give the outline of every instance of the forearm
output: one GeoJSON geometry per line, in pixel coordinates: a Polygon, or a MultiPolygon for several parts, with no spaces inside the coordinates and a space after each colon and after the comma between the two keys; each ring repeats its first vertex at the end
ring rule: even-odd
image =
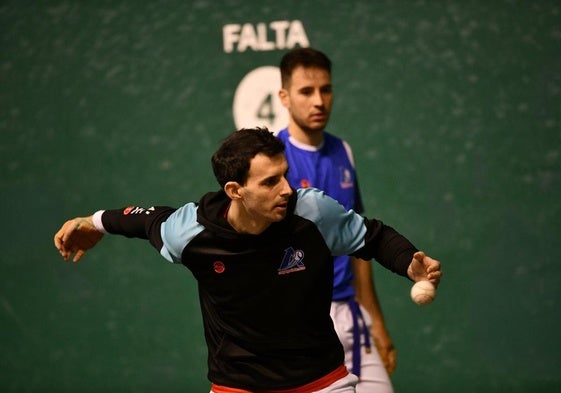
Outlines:
{"type": "Polygon", "coordinates": [[[146,224],[149,214],[132,214],[130,208],[124,208],[126,209],[102,210],[93,214],[93,222],[96,228],[101,231],[106,233],[125,236],[131,238],[138,238],[147,239],[148,235],[146,229],[146,224]]]}
{"type": "Polygon", "coordinates": [[[409,278],[407,271],[412,259],[413,254],[419,250],[407,239],[390,226],[384,225],[381,221],[364,219],[368,229],[365,238],[365,246],[352,255],[356,257],[367,260],[374,259],[386,268],[398,274],[409,278]]]}
{"type": "Polygon", "coordinates": [[[109,210],[103,210],[96,212],[93,216],[93,222],[96,228],[101,231],[107,233],[120,235],[132,238],[150,239],[159,234],[159,227],[162,221],[166,219],[175,209],[167,207],[152,207],[148,209],[137,207],[126,207],[128,208],[109,210]]]}

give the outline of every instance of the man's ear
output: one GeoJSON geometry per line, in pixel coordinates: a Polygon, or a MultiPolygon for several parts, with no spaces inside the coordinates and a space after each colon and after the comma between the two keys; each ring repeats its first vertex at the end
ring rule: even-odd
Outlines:
{"type": "Polygon", "coordinates": [[[286,108],[288,109],[290,105],[289,97],[288,92],[287,90],[283,88],[284,89],[280,89],[278,95],[282,105],[286,108]]]}
{"type": "Polygon", "coordinates": [[[240,199],[241,195],[240,191],[242,187],[238,182],[232,181],[228,181],[224,186],[224,190],[230,199],[233,200],[240,199]]]}

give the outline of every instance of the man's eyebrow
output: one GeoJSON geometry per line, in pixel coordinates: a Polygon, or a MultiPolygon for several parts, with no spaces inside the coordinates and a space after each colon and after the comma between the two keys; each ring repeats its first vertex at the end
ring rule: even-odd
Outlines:
{"type": "Polygon", "coordinates": [[[277,181],[281,178],[286,178],[286,177],[288,173],[288,168],[284,173],[280,174],[277,174],[266,177],[259,181],[259,184],[264,184],[271,181],[277,181]]]}
{"type": "MultiPolygon", "coordinates": [[[[308,85],[304,86],[300,86],[302,87],[298,88],[298,91],[302,92],[305,91],[313,90],[316,88],[313,86],[308,85]]],[[[328,89],[332,90],[333,89],[333,85],[330,83],[328,84],[322,85],[317,89],[322,90],[328,89]]]]}
{"type": "Polygon", "coordinates": [[[268,176],[264,178],[259,182],[261,183],[265,183],[269,181],[274,180],[280,177],[282,175],[270,175],[272,176],[268,176]]]}

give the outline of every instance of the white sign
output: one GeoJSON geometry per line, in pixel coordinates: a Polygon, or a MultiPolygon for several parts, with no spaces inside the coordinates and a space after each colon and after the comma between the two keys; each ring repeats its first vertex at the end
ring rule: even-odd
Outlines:
{"type": "Polygon", "coordinates": [[[241,81],[238,86],[234,95],[233,108],[233,114],[235,125],[237,129],[243,128],[266,127],[271,131],[276,132],[288,126],[288,116],[287,111],[281,103],[278,95],[281,85],[280,68],[272,66],[264,66],[255,69],[248,73],[241,81]]]}
{"type": "Polygon", "coordinates": [[[291,49],[298,45],[301,47],[309,47],[309,41],[301,21],[299,20],[291,21],[275,21],[268,24],[264,23],[258,23],[255,25],[249,23],[241,24],[228,24],[223,26],[223,46],[224,52],[229,53],[234,51],[241,52],[245,52],[248,48],[254,51],[265,51],[291,49]]]}

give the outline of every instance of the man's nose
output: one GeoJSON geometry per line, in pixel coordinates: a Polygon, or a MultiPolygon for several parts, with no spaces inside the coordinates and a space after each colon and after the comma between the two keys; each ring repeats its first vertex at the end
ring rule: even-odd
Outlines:
{"type": "Polygon", "coordinates": [[[313,93],[313,104],[316,106],[324,106],[324,98],[321,92],[319,90],[313,93]]]}
{"type": "Polygon", "coordinates": [[[283,178],[283,187],[281,191],[281,195],[284,196],[290,196],[292,193],[293,192],[287,179],[285,178],[283,178]]]}

